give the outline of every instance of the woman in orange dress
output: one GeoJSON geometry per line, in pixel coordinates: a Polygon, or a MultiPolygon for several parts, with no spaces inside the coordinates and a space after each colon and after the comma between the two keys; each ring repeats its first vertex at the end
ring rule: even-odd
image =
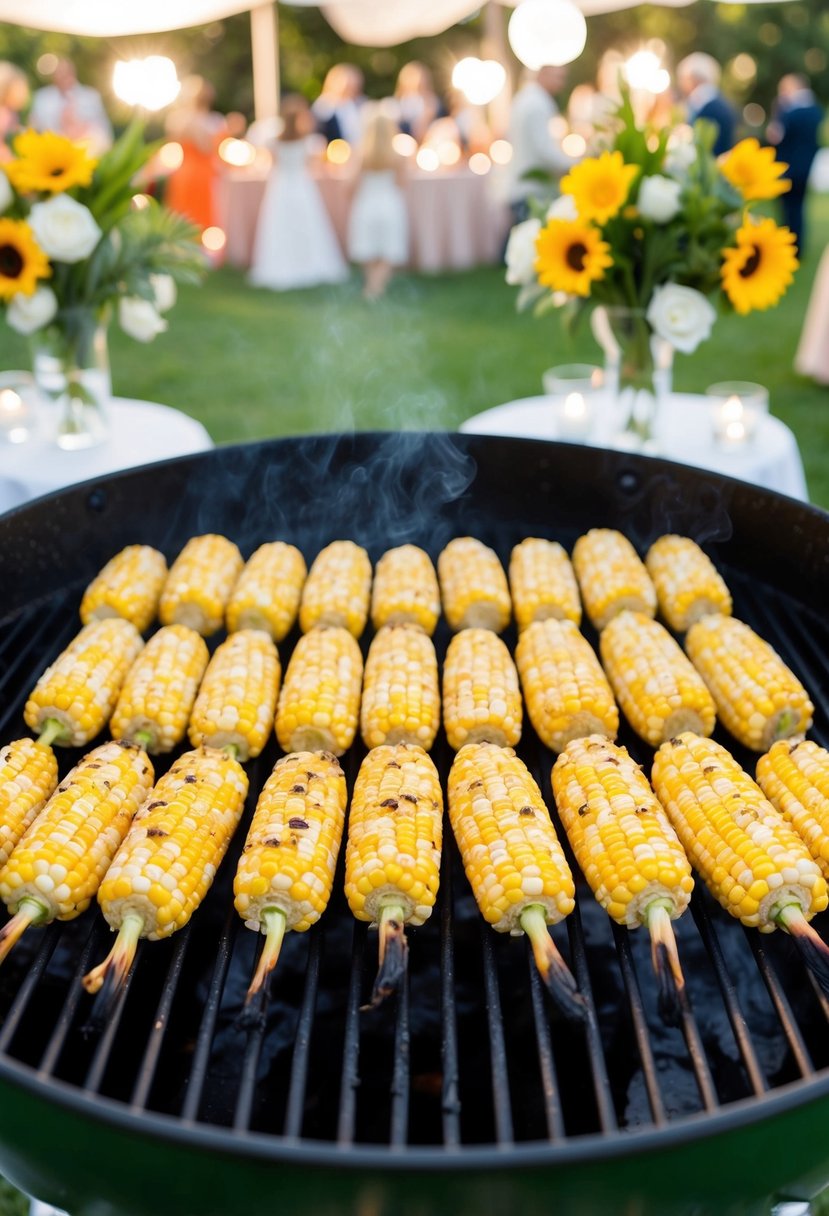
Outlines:
{"type": "Polygon", "coordinates": [[[182,150],[181,164],[168,178],[165,193],[165,203],[171,210],[188,218],[202,230],[217,225],[215,181],[218,169],[217,149],[222,140],[235,131],[233,116],[228,118],[212,110],[215,94],[213,87],[200,77],[192,76],[184,80],[177,104],[169,111],[165,125],[168,138],[178,143],[182,150]]]}

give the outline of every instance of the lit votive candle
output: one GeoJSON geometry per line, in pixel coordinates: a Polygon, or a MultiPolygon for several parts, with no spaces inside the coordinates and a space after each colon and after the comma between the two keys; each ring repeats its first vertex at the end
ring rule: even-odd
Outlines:
{"type": "Polygon", "coordinates": [[[558,434],[560,438],[579,439],[584,439],[589,432],[591,424],[590,412],[586,398],[582,393],[574,391],[567,394],[558,414],[558,434]]]}
{"type": "Polygon", "coordinates": [[[7,387],[0,389],[0,439],[9,443],[22,443],[29,437],[29,409],[27,404],[16,390],[7,387]]]}
{"type": "Polygon", "coordinates": [[[753,438],[759,418],[758,412],[753,408],[745,404],[741,398],[736,395],[730,395],[717,409],[714,419],[714,431],[716,439],[727,446],[738,446],[753,438]]]}

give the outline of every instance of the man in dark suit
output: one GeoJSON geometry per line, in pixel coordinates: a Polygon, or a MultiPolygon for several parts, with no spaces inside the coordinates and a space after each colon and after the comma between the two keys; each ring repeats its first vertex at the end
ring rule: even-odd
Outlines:
{"type": "Polygon", "coordinates": [[[784,223],[795,233],[799,256],[804,256],[804,205],[809,176],[819,143],[819,132],[823,117],[822,109],[817,103],[805,77],[793,73],[783,76],[779,82],[773,119],[767,130],[768,141],[776,146],[777,158],[788,165],[785,176],[791,183],[791,189],[780,197],[784,223]]]}
{"type": "Polygon", "coordinates": [[[712,152],[718,156],[732,147],[735,141],[736,114],[719,89],[722,68],[713,57],[703,52],[693,52],[677,65],[677,83],[686,103],[688,121],[692,123],[702,118],[713,124],[717,130],[712,152]]]}

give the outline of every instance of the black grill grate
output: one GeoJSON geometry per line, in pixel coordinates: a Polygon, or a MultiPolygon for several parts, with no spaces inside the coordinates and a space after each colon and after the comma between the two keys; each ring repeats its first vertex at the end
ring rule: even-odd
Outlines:
{"type": "MultiPolygon", "coordinates": [[[[699,886],[676,931],[692,1003],[676,1029],[661,1025],[646,938],[612,925],[580,882],[576,912],[553,933],[570,960],[590,1013],[583,1030],[564,1023],[548,1005],[525,942],[496,935],[480,921],[448,831],[437,912],[425,927],[410,933],[410,975],[399,996],[377,1012],[360,1012],[376,966],[376,936],[350,918],[342,893],[342,861],[330,909],[317,929],[287,937],[267,1008],[255,1029],[243,1033],[235,1023],[259,943],[232,911],[231,878],[244,836],[244,824],[205,904],[187,928],[166,942],[141,945],[132,975],[105,1028],[89,1030],[90,1001],[79,979],[103,952],[109,931],[98,913],[27,934],[0,972],[0,1057],[25,1064],[46,1084],[54,1080],[120,1102],[134,1112],[162,1112],[191,1127],[214,1125],[232,1139],[255,1131],[289,1143],[308,1138],[341,1149],[377,1143],[403,1155],[414,1145],[440,1146],[454,1155],[473,1145],[491,1145],[499,1154],[528,1141],[558,1144],[589,1134],[622,1139],[631,1128],[663,1129],[696,1115],[812,1078],[829,1064],[828,1006],[782,933],[766,937],[740,929],[699,886]]],[[[814,738],[829,743],[829,631],[807,608],[734,570],[725,569],[738,615],[756,627],[804,677],[818,709],[814,738]]],[[[24,733],[21,715],[26,692],[45,665],[75,633],[80,589],[76,585],[10,619],[0,632],[0,740],[24,733]]],[[[521,749],[552,807],[549,779],[551,758],[529,731],[521,749]]],[[[275,744],[251,766],[251,807],[276,756],[275,744]]],[[[434,755],[445,777],[452,755],[441,738],[434,755]]],[[[624,732],[621,739],[646,764],[650,751],[624,732]]],[[[350,786],[362,755],[356,747],[345,761],[350,786]]],[[[62,773],[76,756],[64,755],[62,773]]]]}

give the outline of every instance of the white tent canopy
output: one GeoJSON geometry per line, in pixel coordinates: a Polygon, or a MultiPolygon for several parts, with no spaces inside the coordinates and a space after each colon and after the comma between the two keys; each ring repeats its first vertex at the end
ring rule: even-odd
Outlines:
{"type": "Polygon", "coordinates": [[[270,4],[271,0],[144,0],[128,3],[111,0],[0,0],[0,21],[51,31],[81,35],[111,37],[158,32],[201,25],[234,14],[270,4]]]}

